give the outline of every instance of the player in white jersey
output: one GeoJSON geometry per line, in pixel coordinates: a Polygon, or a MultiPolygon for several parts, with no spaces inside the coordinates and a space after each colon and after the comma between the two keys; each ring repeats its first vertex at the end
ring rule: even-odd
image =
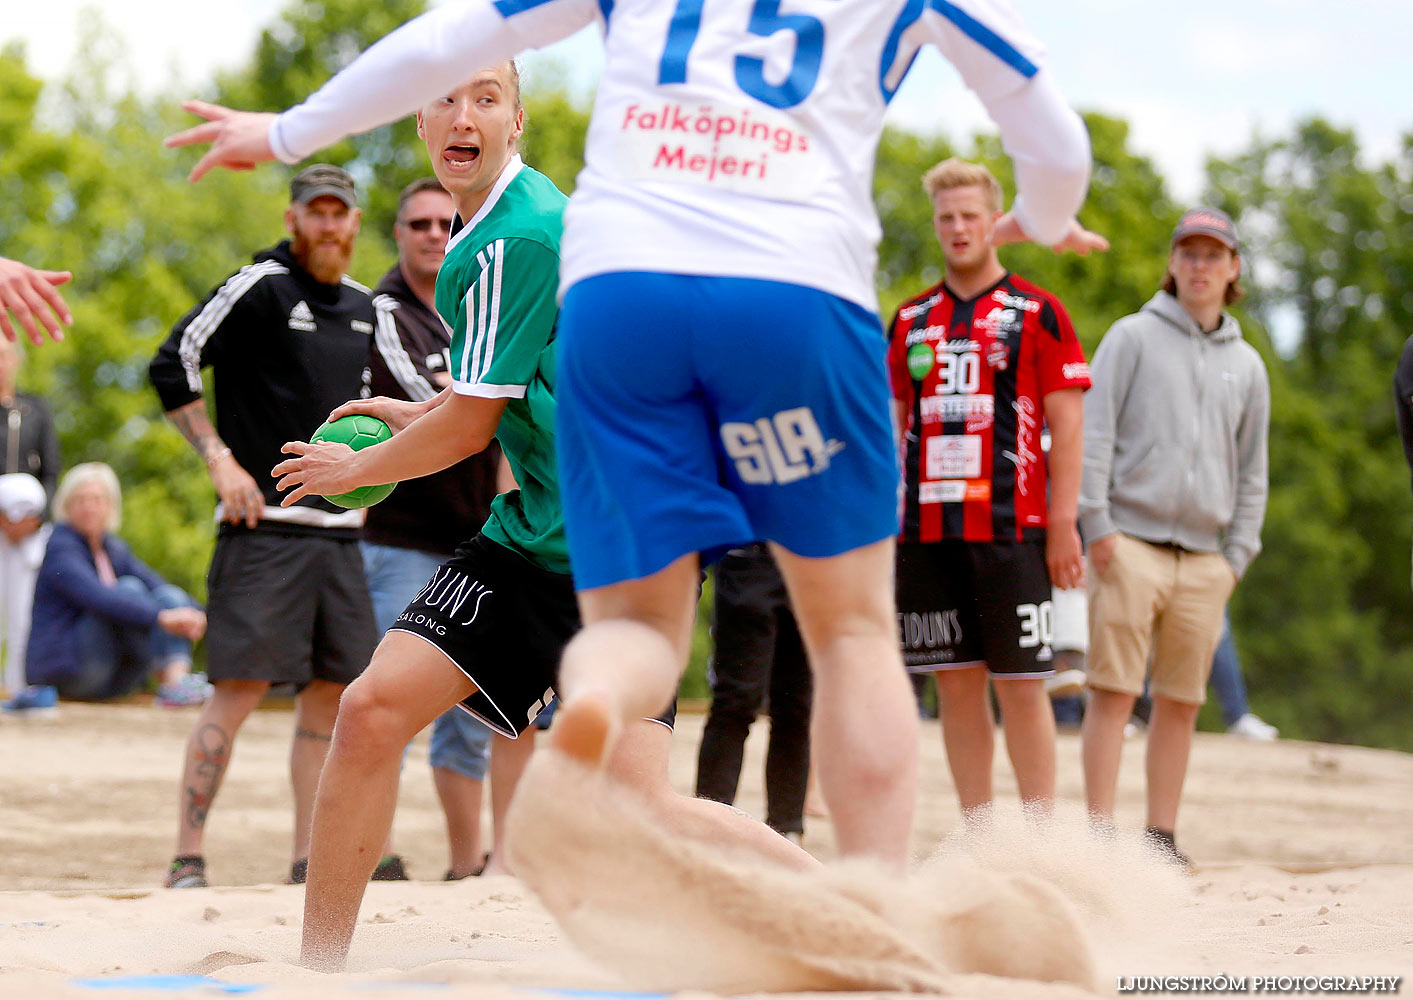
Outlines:
{"type": "Polygon", "coordinates": [[[606,62],[562,247],[558,439],[571,560],[586,628],[566,649],[555,746],[591,763],[601,761],[627,720],[652,714],[673,688],[687,657],[699,558],[758,538],[769,539],[786,580],[816,676],[819,773],[841,851],[905,860],[915,786],[914,706],[895,643],[892,580],[897,478],[873,277],[879,228],[869,194],[883,111],[922,44],[934,44],[954,64],[1000,126],[1021,193],[997,228],[997,242],[1025,239],[1084,251],[1102,243],[1074,221],[1088,178],[1088,138],[1041,66],[1042,52],[1003,0],[800,0],[782,13],[780,0],[469,0],[440,7],[388,36],[303,104],[276,118],[194,102],[186,106],[210,120],[168,141],[174,145],[211,141],[192,178],[218,165],[240,169],[276,157],[292,163],[346,135],[381,125],[458,86],[467,65],[488,65],[567,36],[597,19],[605,31],[606,62]]]}

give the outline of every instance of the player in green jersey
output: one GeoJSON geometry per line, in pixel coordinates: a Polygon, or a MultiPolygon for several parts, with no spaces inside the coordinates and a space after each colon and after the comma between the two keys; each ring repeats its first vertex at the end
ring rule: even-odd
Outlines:
{"type": "MultiPolygon", "coordinates": [[[[477,73],[470,83],[418,111],[418,126],[439,180],[452,195],[463,224],[453,235],[436,285],[437,310],[453,325],[451,387],[426,404],[380,399],[348,403],[335,414],[369,413],[386,420],[396,433],[391,440],[355,453],[343,445],[291,443],[284,450],[295,456],[275,468],[287,504],[309,493],[334,494],[368,484],[398,481],[437,472],[498,439],[521,488],[496,498],[484,529],[439,570],[388,632],[361,678],[345,692],[317,796],[306,895],[302,961],[316,968],[338,969],[344,962],[364,889],[392,821],[401,748],[442,712],[458,702],[508,737],[524,730],[552,696],[561,651],[580,624],[565,542],[554,446],[556,292],[564,195],[515,153],[524,122],[515,67],[509,64],[477,73]]],[[[767,827],[716,803],[676,795],[666,782],[672,707],[663,716],[629,727],[608,765],[619,779],[635,787],[669,828],[686,835],[749,846],[788,865],[808,866],[813,860],[767,827]]]]}

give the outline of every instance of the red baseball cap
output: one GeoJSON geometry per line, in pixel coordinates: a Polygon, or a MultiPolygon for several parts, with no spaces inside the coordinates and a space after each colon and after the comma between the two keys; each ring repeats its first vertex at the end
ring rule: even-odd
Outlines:
{"type": "Polygon", "coordinates": [[[1192,209],[1184,213],[1173,232],[1170,245],[1174,246],[1183,239],[1196,235],[1208,236],[1217,240],[1234,253],[1238,248],[1238,236],[1232,219],[1220,209],[1205,206],[1192,209]]]}

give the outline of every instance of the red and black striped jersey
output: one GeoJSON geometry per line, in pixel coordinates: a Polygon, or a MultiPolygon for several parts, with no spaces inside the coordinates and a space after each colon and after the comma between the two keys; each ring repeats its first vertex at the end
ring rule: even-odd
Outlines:
{"type": "Polygon", "coordinates": [[[901,305],[891,324],[888,361],[894,398],[903,404],[903,459],[905,482],[902,540],[930,542],[948,538],[972,541],[1016,541],[1044,536],[1047,509],[1046,464],[1040,440],[1045,418],[1043,399],[1050,391],[1090,388],[1089,369],[1065,308],[1054,295],[1009,272],[1000,281],[970,300],[961,300],[942,283],[901,305]]]}

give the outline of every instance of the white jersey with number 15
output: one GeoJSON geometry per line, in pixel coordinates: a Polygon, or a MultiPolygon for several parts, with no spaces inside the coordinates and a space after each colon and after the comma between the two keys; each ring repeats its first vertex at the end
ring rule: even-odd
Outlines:
{"type": "Polygon", "coordinates": [[[565,220],[562,287],[595,273],[631,271],[758,277],[821,288],[873,309],[878,224],[871,197],[873,165],[885,108],[923,44],[938,47],[995,118],[1016,168],[1019,195],[1014,209],[1026,233],[1044,243],[1059,241],[1082,200],[1088,174],[1088,138],[1041,68],[1042,50],[1003,0],[473,0],[440,7],[391,34],[304,103],[280,116],[270,135],[277,156],[292,163],[345,136],[383,124],[464,83],[475,70],[561,39],[597,19],[605,31],[605,67],[596,98],[582,171],[565,220]]]}

